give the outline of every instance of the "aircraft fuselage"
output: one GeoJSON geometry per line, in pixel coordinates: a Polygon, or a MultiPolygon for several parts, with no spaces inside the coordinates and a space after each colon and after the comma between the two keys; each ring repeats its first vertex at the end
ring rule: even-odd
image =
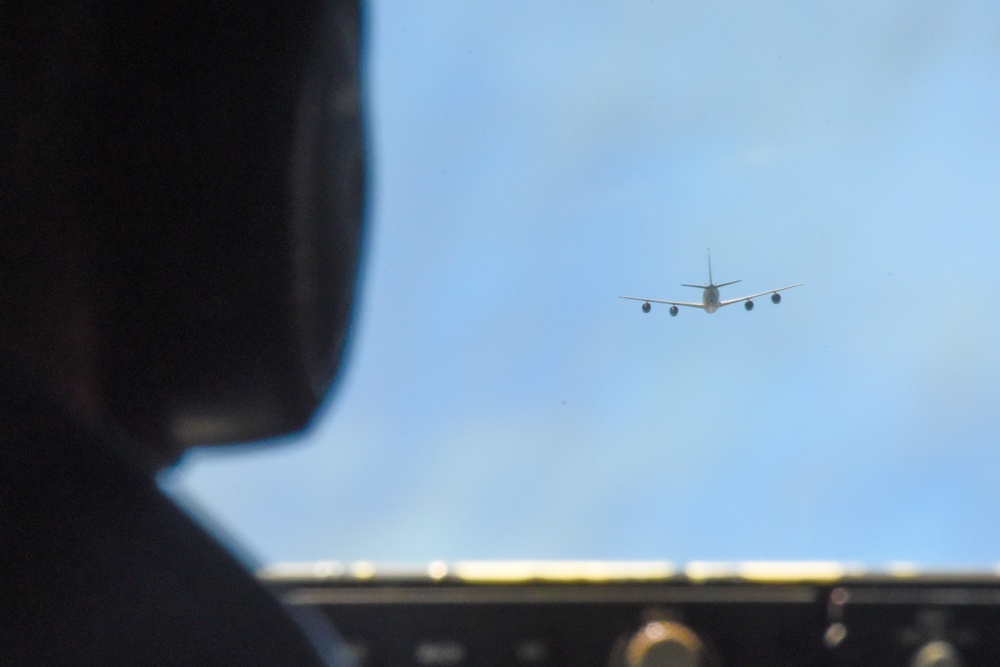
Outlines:
{"type": "Polygon", "coordinates": [[[706,313],[714,313],[719,307],[719,289],[713,285],[704,289],[702,299],[704,309],[706,313]]]}

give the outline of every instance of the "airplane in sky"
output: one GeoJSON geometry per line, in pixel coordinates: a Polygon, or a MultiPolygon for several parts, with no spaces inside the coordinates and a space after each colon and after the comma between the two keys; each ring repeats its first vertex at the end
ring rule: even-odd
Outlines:
{"type": "Polygon", "coordinates": [[[711,260],[709,254],[709,280],[707,285],[687,284],[681,286],[698,288],[703,290],[701,302],[691,302],[669,301],[630,296],[623,296],[619,298],[641,301],[644,314],[650,312],[652,303],[666,304],[671,306],[669,310],[671,316],[676,316],[679,311],[678,305],[703,309],[707,313],[713,313],[719,308],[741,302],[747,311],[753,310],[754,304],[753,299],[770,294],[772,303],[777,304],[781,302],[780,292],[802,285],[803,282],[734,299],[720,300],[719,293],[719,288],[741,282],[739,280],[718,284],[714,284],[712,277],[711,260]]]}

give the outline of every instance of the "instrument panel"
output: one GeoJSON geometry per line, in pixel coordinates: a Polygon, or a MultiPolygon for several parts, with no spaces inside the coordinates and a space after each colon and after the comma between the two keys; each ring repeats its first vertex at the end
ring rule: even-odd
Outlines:
{"type": "Polygon", "coordinates": [[[903,665],[917,667],[1000,664],[1000,577],[993,574],[940,574],[905,571],[870,572],[834,563],[798,563],[692,564],[678,569],[668,563],[586,563],[435,563],[419,568],[327,563],[272,567],[261,571],[261,578],[291,605],[316,610],[329,619],[352,648],[360,666],[479,667],[639,667],[753,665],[903,665]]]}

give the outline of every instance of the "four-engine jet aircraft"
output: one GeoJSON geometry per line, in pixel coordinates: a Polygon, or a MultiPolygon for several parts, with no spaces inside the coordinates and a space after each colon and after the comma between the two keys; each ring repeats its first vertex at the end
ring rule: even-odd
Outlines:
{"type": "Polygon", "coordinates": [[[670,305],[669,311],[671,316],[676,316],[679,311],[678,306],[701,308],[708,313],[714,313],[718,308],[740,302],[744,302],[744,306],[747,311],[753,310],[754,304],[752,299],[770,294],[772,303],[779,304],[782,296],[778,293],[804,284],[800,283],[733,299],[719,300],[719,288],[741,282],[739,280],[718,284],[714,284],[712,277],[711,262],[709,255],[709,280],[707,285],[687,284],[681,286],[698,288],[703,290],[701,302],[689,302],[669,301],[630,296],[623,296],[619,298],[641,301],[643,312],[648,313],[651,309],[651,303],[658,303],[670,305]]]}

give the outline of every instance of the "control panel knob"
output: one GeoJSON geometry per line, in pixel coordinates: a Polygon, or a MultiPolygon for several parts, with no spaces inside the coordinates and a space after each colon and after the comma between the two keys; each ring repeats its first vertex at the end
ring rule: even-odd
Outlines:
{"type": "Polygon", "coordinates": [[[627,667],[701,667],[704,663],[705,648],[702,642],[692,630],[679,623],[668,621],[655,621],[648,623],[631,638],[625,650],[625,660],[627,667]]]}
{"type": "Polygon", "coordinates": [[[917,652],[910,663],[911,667],[962,667],[963,663],[957,650],[948,641],[936,640],[925,643],[917,652]]]}

